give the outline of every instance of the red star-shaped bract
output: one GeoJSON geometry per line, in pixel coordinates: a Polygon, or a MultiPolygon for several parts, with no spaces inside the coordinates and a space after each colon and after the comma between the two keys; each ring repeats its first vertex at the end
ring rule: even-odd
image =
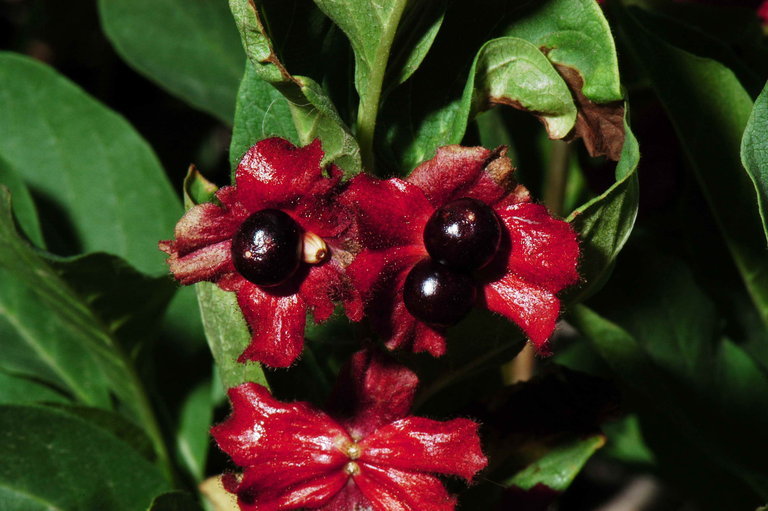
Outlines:
{"type": "Polygon", "coordinates": [[[368,510],[385,511],[447,511],[455,509],[455,501],[435,474],[460,476],[468,481],[488,463],[480,448],[476,423],[467,419],[456,419],[443,422],[407,415],[412,402],[417,380],[414,372],[366,352],[358,352],[343,372],[337,385],[331,415],[317,410],[306,403],[282,403],[273,398],[263,386],[248,382],[228,391],[234,412],[226,421],[212,429],[212,434],[219,445],[244,470],[241,479],[232,475],[225,477],[225,487],[238,496],[238,502],[242,511],[264,511],[298,509],[318,509],[326,511],[368,510]]]}
{"type": "Polygon", "coordinates": [[[409,270],[428,255],[422,238],[425,225],[436,208],[464,196],[481,200],[493,209],[503,224],[502,244],[493,261],[486,267],[474,273],[480,302],[492,311],[502,314],[517,324],[542,354],[548,353],[547,341],[553,332],[561,308],[557,293],[578,280],[577,266],[579,254],[577,236],[568,223],[552,217],[544,206],[532,202],[526,189],[512,181],[513,169],[503,150],[490,151],[481,147],[444,146],[438,149],[436,156],[417,167],[407,180],[396,179],[379,180],[363,175],[354,178],[341,199],[357,210],[360,238],[364,248],[347,270],[363,299],[372,322],[387,340],[390,349],[408,345],[416,352],[426,351],[438,357],[445,352],[444,328],[433,327],[412,316],[403,302],[403,286],[409,270]]]}
{"type": "Polygon", "coordinates": [[[219,204],[207,203],[195,206],[184,215],[175,228],[175,240],[160,242],[160,249],[169,254],[168,263],[176,279],[184,285],[204,281],[215,281],[223,290],[235,292],[240,307],[252,331],[251,343],[239,357],[239,361],[258,361],[273,367],[288,367],[302,352],[307,309],[311,310],[317,323],[326,320],[334,310],[334,299],[343,301],[350,319],[359,320],[362,314],[362,304],[343,273],[347,239],[345,235],[353,219],[336,201],[341,172],[334,166],[330,166],[325,177],[321,163],[323,153],[319,139],[304,147],[296,147],[285,139],[271,138],[260,141],[248,150],[236,170],[235,185],[222,188],[215,194],[219,204]],[[233,265],[231,253],[232,238],[244,220],[257,211],[273,208],[281,210],[291,216],[305,232],[320,236],[330,250],[330,256],[318,264],[302,264],[296,275],[280,286],[266,288],[253,284],[240,275],[233,265]]]}

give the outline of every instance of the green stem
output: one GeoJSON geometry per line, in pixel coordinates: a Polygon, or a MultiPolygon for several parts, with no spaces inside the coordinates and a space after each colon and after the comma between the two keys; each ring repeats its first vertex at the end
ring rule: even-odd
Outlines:
{"type": "Polygon", "coordinates": [[[561,140],[553,140],[550,155],[550,160],[546,177],[546,183],[543,200],[546,206],[555,214],[559,216],[563,215],[565,192],[568,174],[570,146],[565,142],[561,140]]]}
{"type": "Polygon", "coordinates": [[[375,172],[375,161],[373,151],[375,130],[384,79],[390,50],[396,34],[400,19],[408,0],[394,0],[394,8],[390,23],[383,27],[379,45],[375,54],[369,76],[364,90],[359,90],[360,98],[358,113],[356,134],[360,148],[363,167],[371,173],[375,172]]]}

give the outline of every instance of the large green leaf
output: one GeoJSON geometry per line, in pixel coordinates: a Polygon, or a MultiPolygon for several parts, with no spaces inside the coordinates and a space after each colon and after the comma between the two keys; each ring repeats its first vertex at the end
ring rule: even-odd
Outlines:
{"type": "Polygon", "coordinates": [[[46,220],[43,226],[49,246],[56,253],[103,251],[122,256],[141,271],[155,273],[166,272],[163,254],[156,249],[157,240],[168,238],[181,212],[179,201],[152,150],[123,118],[105,108],[51,68],[29,58],[2,52],[0,59],[0,117],[0,154],[20,175],[32,192],[46,220]]]}
{"type": "Polygon", "coordinates": [[[259,77],[252,64],[248,62],[238,91],[234,124],[230,146],[230,164],[234,170],[247,149],[260,140],[273,136],[278,136],[289,140],[295,144],[300,142],[291,114],[291,110],[288,102],[282,94],[273,86],[259,77]]]}
{"type": "Polygon", "coordinates": [[[735,343],[722,335],[713,305],[703,291],[697,287],[689,270],[677,260],[655,256],[651,250],[634,250],[628,252],[622,271],[615,274],[609,287],[596,304],[602,315],[577,305],[571,314],[576,326],[586,335],[593,347],[648,410],[640,413],[641,423],[645,413],[664,418],[664,436],[678,435],[712,463],[743,479],[764,497],[768,494],[768,476],[762,456],[753,446],[768,443],[768,415],[760,404],[768,398],[768,375],[735,343]]]}
{"type": "MultiPolygon", "coordinates": [[[[215,284],[208,282],[200,282],[195,286],[207,341],[216,364],[220,379],[225,390],[248,381],[268,385],[260,364],[254,362],[240,363],[236,360],[250,343],[251,335],[234,293],[223,291],[215,284]]],[[[185,206],[189,208],[197,204],[211,200],[216,189],[215,185],[206,181],[199,173],[192,169],[185,179],[184,186],[185,206]]]]}
{"type": "Polygon", "coordinates": [[[768,84],[756,100],[745,130],[741,145],[741,159],[743,164],[754,184],[757,194],[758,204],[765,234],[768,239],[768,196],[768,84]]]}
{"type": "Polygon", "coordinates": [[[190,2],[179,0],[99,0],[99,11],[105,32],[123,59],[142,73],[169,91],[193,105],[217,117],[225,123],[232,123],[236,93],[245,59],[231,15],[224,2],[219,0],[197,0],[190,2]]]}
{"type": "MultiPolygon", "coordinates": [[[[755,305],[768,326],[768,259],[765,255],[765,238],[755,198],[755,187],[742,167],[740,159],[741,140],[752,109],[752,101],[733,73],[717,61],[699,57],[668,44],[639,23],[630,12],[619,9],[620,30],[636,61],[648,77],[671,120],[733,258],[755,305]]],[[[653,21],[649,18],[645,18],[645,24],[653,21]]]]}
{"type": "MultiPolygon", "coordinates": [[[[44,379],[53,374],[55,384],[60,382],[82,402],[98,406],[108,406],[110,389],[117,395],[152,437],[159,457],[166,459],[164,444],[148,399],[129,358],[126,343],[133,343],[160,313],[173,291],[167,280],[148,277],[137,272],[117,257],[98,254],[75,259],[67,263],[61,260],[46,260],[16,234],[11,212],[10,196],[7,189],[0,187],[0,266],[12,276],[0,289],[3,294],[21,290],[19,295],[13,295],[15,308],[5,308],[4,318],[16,332],[13,341],[23,343],[35,353],[31,362],[47,370],[38,376],[44,379]]],[[[10,357],[5,364],[19,361],[10,357]]]]}
{"type": "Polygon", "coordinates": [[[257,75],[263,80],[275,86],[288,101],[300,143],[306,144],[319,137],[322,141],[325,154],[324,163],[336,163],[349,175],[353,175],[361,171],[360,150],[355,139],[340,117],[332,102],[320,86],[312,78],[290,74],[277,55],[262,20],[259,8],[262,2],[254,2],[250,0],[230,0],[230,7],[241,35],[246,54],[253,65],[257,75]]]}
{"type": "MultiPolygon", "coordinates": [[[[0,368],[0,404],[29,404],[44,403],[70,403],[71,401],[65,394],[46,384],[39,379],[26,377],[16,374],[12,374],[0,368]]],[[[5,335],[4,340],[9,339],[5,335]]]]}
{"type": "Polygon", "coordinates": [[[407,5],[397,30],[385,79],[385,85],[395,86],[404,82],[417,70],[429,51],[444,20],[446,5],[446,1],[435,1],[433,2],[412,2],[407,5]]]}
{"type": "Polygon", "coordinates": [[[639,204],[639,187],[637,171],[640,155],[637,141],[625,120],[625,139],[620,159],[616,169],[616,182],[605,192],[578,208],[569,215],[568,220],[579,234],[581,254],[579,271],[583,283],[572,290],[568,291],[569,301],[580,301],[597,291],[607,278],[617,256],[627,241],[634,226],[639,204]]]}
{"type": "Polygon", "coordinates": [[[45,244],[36,207],[33,199],[27,187],[17,172],[12,169],[9,163],[0,158],[0,184],[8,188],[14,198],[14,214],[21,230],[28,239],[34,244],[39,247],[44,248],[45,244]]]}
{"type": "Polygon", "coordinates": [[[6,511],[80,510],[145,511],[156,494],[171,490],[158,469],[127,445],[102,429],[74,416],[47,408],[12,406],[1,406],[0,411],[0,456],[4,461],[0,466],[0,499],[6,511]]]}
{"type": "Polygon", "coordinates": [[[622,100],[616,52],[610,28],[599,5],[594,0],[547,0],[530,3],[520,12],[515,15],[515,20],[503,31],[508,35],[525,39],[544,51],[552,62],[578,70],[584,81],[582,92],[588,98],[596,103],[605,103],[622,100]]]}

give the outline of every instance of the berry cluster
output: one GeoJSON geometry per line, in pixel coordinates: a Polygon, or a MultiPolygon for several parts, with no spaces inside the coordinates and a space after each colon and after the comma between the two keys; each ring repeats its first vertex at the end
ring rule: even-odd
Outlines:
{"type": "Polygon", "coordinates": [[[379,180],[363,174],[343,184],[337,167],[322,168],[320,141],[299,148],[280,138],[260,141],[247,152],[236,171],[235,185],[220,189],[216,195],[219,204],[207,203],[191,208],[176,227],[175,240],[160,242],[175,276],[183,285],[209,279],[228,291],[234,291],[253,334],[252,342],[240,357],[275,367],[289,367],[302,351],[306,313],[309,309],[318,323],[330,317],[336,302],[342,302],[350,319],[357,322],[366,313],[389,349],[405,347],[439,356],[445,352],[445,328],[461,320],[476,304],[509,317],[543,353],[561,308],[556,293],[577,280],[578,243],[570,225],[551,216],[543,206],[533,203],[524,187],[513,182],[513,168],[502,150],[451,146],[440,148],[435,157],[416,168],[408,179],[379,180]]]}

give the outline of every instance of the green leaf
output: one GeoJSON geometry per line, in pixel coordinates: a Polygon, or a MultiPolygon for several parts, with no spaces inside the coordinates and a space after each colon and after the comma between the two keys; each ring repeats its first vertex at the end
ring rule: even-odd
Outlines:
{"type": "Polygon", "coordinates": [[[44,403],[48,406],[65,413],[72,415],[100,428],[131,447],[143,457],[149,461],[155,461],[155,456],[151,440],[147,436],[142,429],[122,416],[114,412],[98,408],[60,403],[44,403]]]}
{"type": "Polygon", "coordinates": [[[573,128],[576,118],[576,109],[569,89],[564,81],[550,63],[537,47],[523,39],[512,37],[505,37],[488,41],[479,51],[471,69],[462,100],[462,110],[467,113],[456,118],[450,139],[452,143],[459,143],[463,137],[466,125],[478,113],[497,104],[509,105],[535,113],[544,122],[551,139],[563,139],[573,128]]]}
{"type": "Polygon", "coordinates": [[[594,103],[606,103],[622,100],[622,95],[615,47],[609,26],[599,5],[594,0],[547,0],[533,3],[517,16],[504,32],[507,35],[525,39],[544,51],[552,62],[578,70],[584,81],[582,93],[594,103]]]}
{"type": "MultiPolygon", "coordinates": [[[[63,393],[49,385],[39,379],[30,378],[22,375],[11,374],[0,368],[0,404],[23,404],[52,403],[71,403],[71,400],[63,393]]],[[[4,348],[8,346],[9,342],[9,336],[4,335],[4,348]]]]}
{"type": "Polygon", "coordinates": [[[45,244],[36,207],[28,189],[19,175],[11,167],[9,163],[0,158],[0,184],[8,188],[14,198],[14,213],[17,220],[22,231],[29,240],[38,247],[44,248],[45,244]]]}
{"type": "Polygon", "coordinates": [[[528,491],[537,485],[544,485],[555,492],[562,492],[566,490],[573,480],[593,454],[605,444],[605,436],[597,434],[585,438],[571,439],[548,450],[545,454],[509,479],[505,481],[505,485],[517,487],[528,491]]]}
{"type": "Polygon", "coordinates": [[[273,136],[278,136],[286,139],[297,145],[300,141],[291,114],[291,109],[287,100],[277,89],[259,77],[253,66],[248,62],[245,67],[245,72],[238,91],[234,125],[230,147],[230,158],[231,168],[235,169],[245,152],[257,141],[273,136]]]}
{"type": "Polygon", "coordinates": [[[213,419],[213,393],[210,380],[206,380],[198,385],[185,397],[181,407],[179,424],[176,435],[176,449],[179,457],[195,480],[202,480],[205,474],[205,466],[210,445],[209,432],[213,419]]]}
{"type": "Polygon", "coordinates": [[[407,0],[394,0],[379,3],[368,0],[314,0],[318,7],[342,29],[349,39],[355,54],[355,86],[359,96],[358,116],[356,126],[356,135],[360,142],[363,164],[369,172],[374,170],[373,146],[374,135],[389,56],[401,18],[407,5],[407,0]]]}
{"type": "Polygon", "coordinates": [[[616,182],[605,192],[578,208],[569,215],[568,220],[579,235],[581,254],[579,270],[583,284],[567,292],[568,301],[578,302],[583,300],[598,290],[609,276],[615,260],[629,238],[637,216],[639,201],[639,187],[637,171],[640,155],[637,141],[625,120],[625,139],[621,156],[616,169],[616,182]]]}
{"type": "Polygon", "coordinates": [[[407,5],[396,33],[389,65],[388,74],[385,78],[385,84],[389,83],[391,87],[401,84],[405,81],[417,70],[429,51],[439,31],[445,16],[446,2],[439,1],[435,2],[421,2],[411,3],[407,5]]]}
{"type": "MultiPolygon", "coordinates": [[[[229,0],[230,7],[241,35],[246,54],[253,65],[257,75],[263,80],[275,86],[288,101],[300,144],[306,144],[318,137],[322,140],[325,156],[322,163],[336,163],[349,177],[361,171],[360,150],[355,139],[338,114],[333,104],[319,85],[310,78],[290,74],[275,52],[258,10],[261,2],[254,3],[250,0],[229,0]]],[[[262,105],[265,110],[269,105],[262,105]]]]}
{"type": "Polygon", "coordinates": [[[755,187],[763,228],[766,238],[768,238],[768,189],[768,84],[756,100],[743,135],[741,146],[741,160],[755,187]]]}
{"type": "MultiPolygon", "coordinates": [[[[437,148],[444,145],[461,143],[469,122],[482,112],[496,105],[508,105],[529,111],[540,117],[547,127],[551,138],[563,138],[571,131],[576,120],[577,111],[570,91],[565,82],[544,55],[532,44],[522,39],[507,37],[489,41],[477,52],[461,96],[428,117],[417,129],[410,139],[399,144],[403,147],[406,169],[410,169],[419,163],[433,156],[437,148]]],[[[397,131],[390,131],[388,138],[394,144],[392,137],[398,137],[397,131]]]]}
{"type": "Polygon", "coordinates": [[[99,12],[104,30],[121,57],[140,72],[173,94],[229,124],[233,118],[236,93],[245,58],[231,15],[224,2],[216,0],[197,0],[191,3],[180,0],[99,0],[99,12]]]}
{"type": "MultiPolygon", "coordinates": [[[[580,305],[572,309],[574,323],[615,373],[648,408],[647,414],[665,424],[663,434],[667,437],[679,436],[698,450],[706,459],[744,480],[763,496],[768,495],[767,474],[763,458],[753,447],[768,443],[768,413],[758,404],[768,399],[768,376],[736,343],[722,336],[714,307],[703,291],[696,286],[690,271],[676,260],[655,255],[649,250],[625,251],[623,271],[616,273],[596,305],[609,314],[608,319],[580,305]],[[633,293],[626,293],[629,284],[633,293]]],[[[645,415],[641,410],[641,424],[645,415]]]]}
{"type": "Polygon", "coordinates": [[[24,313],[5,312],[5,319],[13,326],[19,337],[35,351],[35,361],[57,377],[84,403],[105,407],[109,401],[105,381],[152,436],[159,457],[165,462],[167,458],[162,437],[148,399],[121,340],[134,340],[141,330],[139,322],[149,321],[162,312],[163,290],[166,302],[172,293],[167,280],[150,278],[137,272],[115,257],[98,254],[74,259],[68,264],[61,260],[48,262],[19,238],[15,230],[11,212],[10,196],[7,189],[0,187],[0,266],[14,276],[13,285],[0,287],[2,293],[14,291],[15,283],[23,287],[23,295],[35,298],[16,305],[24,313]],[[39,331],[41,327],[57,326],[54,332],[39,331]],[[54,317],[58,323],[37,319],[54,317]],[[67,281],[67,277],[79,279],[74,282],[67,281]],[[100,278],[101,288],[93,281],[100,278]],[[33,305],[39,305],[34,311],[28,309],[33,305]]]}
{"type": "Polygon", "coordinates": [[[157,468],[124,443],[101,429],[71,415],[47,408],[12,406],[1,406],[0,411],[0,457],[4,461],[0,466],[0,500],[7,511],[21,511],[85,509],[97,509],[115,511],[144,511],[149,505],[153,496],[170,489],[157,468]]]}
{"type": "MultiPolygon", "coordinates": [[[[234,293],[223,291],[211,282],[199,282],[195,287],[207,341],[216,364],[223,387],[227,389],[249,381],[268,386],[260,364],[253,362],[241,363],[236,360],[250,343],[251,335],[241,311],[234,293]]],[[[196,199],[204,199],[212,197],[213,185],[200,183],[205,179],[192,168],[185,181],[184,187],[185,203],[188,209],[198,203],[196,199]],[[193,197],[191,193],[200,189],[208,191],[193,197]]]]}
{"type": "Polygon", "coordinates": [[[179,491],[175,491],[160,495],[153,500],[147,511],[202,511],[203,509],[199,503],[188,493],[179,491]]]}
{"type": "Polygon", "coordinates": [[[0,154],[20,175],[35,197],[40,197],[41,214],[46,220],[43,226],[49,246],[54,252],[66,254],[103,251],[119,255],[141,271],[148,273],[167,273],[163,254],[156,248],[157,240],[168,238],[181,213],[179,201],[152,150],[124,119],[100,104],[52,69],[30,58],[8,53],[0,53],[0,88],[4,93],[0,98],[0,154]]]}
{"type": "Polygon", "coordinates": [[[765,237],[755,201],[755,187],[741,167],[740,154],[741,140],[752,109],[752,101],[733,73],[717,61],[695,56],[668,44],[639,24],[630,12],[619,8],[621,34],[638,64],[648,77],[671,120],[741,276],[764,323],[768,326],[768,260],[765,256],[765,237]]]}

